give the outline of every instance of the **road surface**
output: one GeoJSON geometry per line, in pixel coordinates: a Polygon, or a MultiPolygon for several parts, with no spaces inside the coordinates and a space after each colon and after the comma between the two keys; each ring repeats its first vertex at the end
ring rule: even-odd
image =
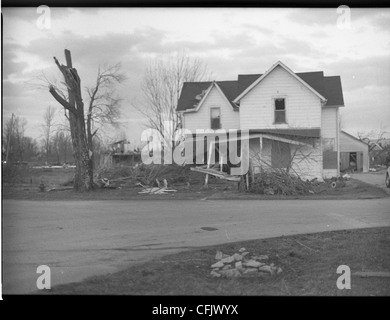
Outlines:
{"type": "Polygon", "coordinates": [[[30,293],[36,290],[37,268],[40,264],[51,267],[51,285],[79,281],[89,276],[114,272],[133,264],[163,255],[195,247],[245,240],[333,230],[382,226],[390,226],[390,198],[365,200],[309,200],[261,201],[251,200],[205,201],[199,200],[167,201],[27,201],[3,200],[3,293],[8,294],[30,293]],[[201,227],[210,227],[218,229],[213,231],[205,230],[201,227]]]}

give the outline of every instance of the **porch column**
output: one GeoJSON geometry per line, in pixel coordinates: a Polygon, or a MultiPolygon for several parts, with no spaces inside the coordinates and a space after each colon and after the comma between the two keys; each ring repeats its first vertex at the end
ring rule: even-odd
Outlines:
{"type": "Polygon", "coordinates": [[[260,173],[262,173],[263,172],[262,167],[262,157],[263,141],[263,135],[260,135],[259,140],[259,147],[260,145],[259,152],[259,159],[260,173]]]}

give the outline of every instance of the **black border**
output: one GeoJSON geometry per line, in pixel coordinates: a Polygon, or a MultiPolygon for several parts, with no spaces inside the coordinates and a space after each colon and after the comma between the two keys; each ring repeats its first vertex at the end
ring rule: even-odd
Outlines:
{"type": "Polygon", "coordinates": [[[308,7],[312,8],[325,7],[335,8],[341,5],[346,5],[352,7],[389,7],[389,1],[379,0],[366,1],[362,0],[346,0],[342,1],[326,0],[302,0],[298,1],[274,0],[262,0],[258,1],[254,0],[173,0],[114,0],[70,0],[66,1],[56,0],[37,1],[31,0],[3,0],[1,4],[4,7],[37,7],[41,5],[45,5],[53,7],[308,7]]]}

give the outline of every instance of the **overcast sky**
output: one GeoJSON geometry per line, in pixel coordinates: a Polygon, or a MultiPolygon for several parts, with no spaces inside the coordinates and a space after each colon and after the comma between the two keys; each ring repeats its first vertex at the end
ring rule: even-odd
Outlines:
{"type": "Polygon", "coordinates": [[[146,63],[154,58],[185,50],[191,55],[202,59],[216,80],[236,80],[238,74],[263,73],[279,59],[295,72],[302,72],[323,70],[326,76],[341,75],[345,104],[342,112],[343,129],[353,134],[362,131],[378,130],[381,125],[390,131],[390,9],[351,9],[351,19],[350,28],[341,28],[337,21],[340,16],[335,9],[296,9],[228,8],[224,9],[166,8],[51,8],[51,27],[46,29],[37,28],[37,20],[40,15],[35,8],[3,8],[3,117],[8,118],[12,112],[28,120],[27,134],[39,139],[39,125],[42,121],[42,116],[47,106],[59,107],[48,91],[32,88],[28,83],[35,77],[43,73],[49,78],[61,77],[53,61],[54,55],[64,64],[64,48],[71,50],[74,64],[85,86],[93,83],[99,65],[121,62],[128,79],[119,89],[123,102],[123,120],[128,139],[134,143],[139,141],[143,117],[129,106],[135,98],[139,98],[140,84],[146,63]]]}

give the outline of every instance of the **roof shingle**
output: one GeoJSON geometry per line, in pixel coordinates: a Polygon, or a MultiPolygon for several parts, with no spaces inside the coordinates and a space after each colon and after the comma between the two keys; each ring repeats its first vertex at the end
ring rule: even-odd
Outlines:
{"type": "MultiPolygon", "coordinates": [[[[343,95],[340,76],[335,76],[325,77],[322,70],[313,72],[295,73],[299,77],[320,94],[327,99],[326,106],[343,106],[344,104],[343,95]]],[[[260,74],[248,74],[244,75],[238,75],[238,81],[217,81],[217,83],[233,107],[233,108],[237,108],[232,101],[242,93],[247,88],[262,75],[260,74]]],[[[201,94],[203,90],[207,90],[212,83],[213,82],[186,82],[183,86],[180,97],[178,102],[177,111],[182,111],[195,108],[199,101],[194,98],[198,95],[201,94]]]]}

